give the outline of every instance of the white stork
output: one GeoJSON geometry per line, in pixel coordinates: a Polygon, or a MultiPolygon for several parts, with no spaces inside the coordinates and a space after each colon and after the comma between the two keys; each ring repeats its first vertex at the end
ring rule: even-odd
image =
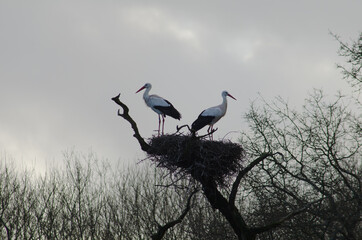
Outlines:
{"type": "MultiPolygon", "coordinates": [[[[209,127],[207,131],[208,133],[212,132],[213,128],[213,125],[218,121],[225,115],[227,108],[227,101],[226,97],[228,96],[236,100],[233,96],[230,95],[227,91],[223,91],[221,95],[222,95],[223,100],[221,104],[217,106],[209,108],[201,112],[201,113],[198,117],[192,124],[191,128],[192,132],[195,132],[201,129],[207,125],[209,125],[209,127]]],[[[213,138],[212,134],[211,133],[210,139],[212,140],[213,138]]]]}
{"type": "Polygon", "coordinates": [[[181,119],[181,115],[174,107],[170,102],[157,95],[149,95],[149,91],[151,90],[152,86],[150,83],[146,83],[144,86],[139,89],[136,93],[140,92],[141,90],[146,89],[143,95],[143,98],[147,106],[151,108],[153,111],[157,113],[159,117],[158,136],[160,135],[160,130],[161,118],[162,116],[162,134],[164,134],[164,123],[166,115],[167,115],[179,120],[181,119]]]}

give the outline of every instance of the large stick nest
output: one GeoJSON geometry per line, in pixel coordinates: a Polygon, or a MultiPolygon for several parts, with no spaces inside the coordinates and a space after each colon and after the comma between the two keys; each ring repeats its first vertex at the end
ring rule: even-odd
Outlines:
{"type": "Polygon", "coordinates": [[[147,152],[150,159],[159,167],[166,168],[172,173],[182,176],[190,176],[197,180],[206,179],[214,181],[220,185],[224,185],[227,178],[232,176],[241,169],[241,165],[244,155],[244,151],[241,145],[227,141],[214,141],[204,140],[189,136],[177,135],[163,135],[163,136],[151,138],[149,143],[150,148],[147,152]]]}

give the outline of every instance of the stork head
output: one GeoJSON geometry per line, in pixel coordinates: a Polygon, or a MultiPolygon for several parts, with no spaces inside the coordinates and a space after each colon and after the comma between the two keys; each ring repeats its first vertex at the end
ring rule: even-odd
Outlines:
{"type": "Polygon", "coordinates": [[[222,95],[223,98],[228,96],[234,99],[235,100],[237,99],[235,98],[226,91],[224,91],[223,90],[222,95]]]}
{"type": "Polygon", "coordinates": [[[149,89],[153,86],[149,83],[147,83],[139,89],[136,93],[137,93],[144,89],[149,89]]]}

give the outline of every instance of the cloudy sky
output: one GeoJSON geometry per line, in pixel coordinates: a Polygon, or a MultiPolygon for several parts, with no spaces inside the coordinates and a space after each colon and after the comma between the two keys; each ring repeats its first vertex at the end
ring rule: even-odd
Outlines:
{"type": "Polygon", "coordinates": [[[236,141],[240,132],[246,128],[243,116],[252,101],[260,95],[269,100],[279,95],[295,106],[300,106],[307,95],[314,88],[322,88],[328,94],[333,95],[338,90],[349,91],[334,64],[344,62],[337,54],[338,44],[328,32],[339,34],[346,41],[356,40],[361,30],[362,16],[362,1],[287,1],[125,1],[119,0],[89,1],[36,1],[0,0],[0,148],[2,159],[7,156],[21,166],[32,167],[41,172],[62,162],[63,152],[73,149],[83,153],[94,152],[102,159],[115,163],[135,163],[144,156],[132,134],[129,124],[116,116],[118,106],[109,99],[121,92],[121,99],[131,108],[131,114],[138,123],[143,137],[151,137],[158,124],[157,115],[145,106],[141,94],[134,93],[148,81],[154,86],[151,91],[169,100],[184,115],[180,122],[170,118],[166,119],[166,132],[173,132],[177,124],[191,124],[202,110],[220,103],[222,90],[228,90],[238,101],[229,99],[227,115],[218,123],[215,138],[222,138],[228,133],[227,138],[236,141]]]}

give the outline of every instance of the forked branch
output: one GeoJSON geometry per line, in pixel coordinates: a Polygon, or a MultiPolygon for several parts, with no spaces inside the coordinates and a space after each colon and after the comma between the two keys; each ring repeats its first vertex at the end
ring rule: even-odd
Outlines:
{"type": "MultiPolygon", "coordinates": [[[[229,202],[230,204],[234,204],[238,189],[239,186],[242,178],[254,167],[268,157],[270,157],[274,155],[275,154],[269,153],[263,153],[257,158],[253,161],[246,167],[241,170],[237,176],[233,184],[231,192],[229,198],[229,202]]],[[[282,154],[280,153],[274,153],[277,154],[282,154]]]]}
{"type": "Polygon", "coordinates": [[[242,178],[255,166],[268,157],[272,156],[272,154],[270,153],[263,153],[263,154],[253,161],[246,167],[241,170],[237,176],[233,184],[231,192],[229,198],[229,202],[230,204],[234,204],[238,189],[240,183],[242,178]]]}
{"type": "Polygon", "coordinates": [[[122,107],[123,111],[123,113],[120,112],[120,108],[118,111],[118,116],[122,117],[123,118],[130,123],[132,128],[134,131],[134,135],[133,135],[138,141],[140,145],[142,150],[146,152],[148,151],[150,147],[141,136],[140,134],[136,123],[129,114],[129,109],[124,103],[120,101],[119,96],[120,98],[120,94],[119,94],[111,99],[117,104],[122,107]]]}

